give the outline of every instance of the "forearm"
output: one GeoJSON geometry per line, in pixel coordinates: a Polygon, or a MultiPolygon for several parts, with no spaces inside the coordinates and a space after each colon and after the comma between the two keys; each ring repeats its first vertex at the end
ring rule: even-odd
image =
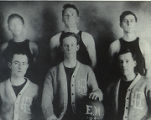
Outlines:
{"type": "Polygon", "coordinates": [[[91,64],[92,68],[95,68],[97,62],[96,57],[97,56],[94,56],[90,58],[91,60],[91,64]]]}
{"type": "Polygon", "coordinates": [[[54,114],[52,115],[45,119],[48,120],[58,120],[58,119],[54,114]]]}

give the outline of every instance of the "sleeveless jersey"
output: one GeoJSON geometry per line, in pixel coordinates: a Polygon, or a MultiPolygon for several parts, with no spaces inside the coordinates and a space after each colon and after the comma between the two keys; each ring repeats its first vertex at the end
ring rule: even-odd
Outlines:
{"type": "Polygon", "coordinates": [[[22,42],[15,42],[12,40],[11,39],[8,43],[8,46],[4,52],[4,56],[7,60],[8,59],[7,55],[8,57],[10,53],[11,55],[11,52],[19,51],[23,53],[26,53],[27,54],[29,58],[29,62],[32,62],[33,60],[33,56],[30,50],[29,45],[29,40],[26,40],[22,42]]]}
{"type": "MultiPolygon", "coordinates": [[[[77,53],[77,58],[80,62],[84,64],[91,65],[91,61],[86,47],[82,40],[82,36],[81,38],[82,34],[82,31],[80,31],[76,34],[77,36],[77,37],[79,40],[79,45],[80,47],[77,53]]],[[[66,32],[62,31],[60,38],[66,34],[66,32]]],[[[63,52],[62,54],[62,59],[63,57],[63,52]]],[[[59,52],[61,49],[60,47],[60,49],[59,52]]],[[[60,55],[59,57],[61,57],[60,55]]]]}
{"type": "Polygon", "coordinates": [[[136,60],[137,64],[136,68],[138,72],[142,75],[146,75],[145,60],[140,49],[139,44],[139,38],[136,38],[136,40],[129,42],[126,41],[122,38],[119,39],[121,47],[120,50],[126,49],[130,49],[136,56],[136,60]]]}

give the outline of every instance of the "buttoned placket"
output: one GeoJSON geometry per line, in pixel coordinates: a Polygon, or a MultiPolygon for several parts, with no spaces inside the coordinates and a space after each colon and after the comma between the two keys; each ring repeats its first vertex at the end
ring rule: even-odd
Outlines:
{"type": "Polygon", "coordinates": [[[18,120],[19,116],[19,107],[21,106],[19,106],[21,95],[21,94],[20,92],[16,98],[16,100],[14,106],[14,120],[18,120]]]}
{"type": "Polygon", "coordinates": [[[138,74],[135,79],[130,85],[127,90],[125,101],[125,106],[124,111],[123,120],[128,120],[128,114],[129,108],[130,104],[129,106],[130,102],[130,95],[132,91],[133,86],[135,85],[137,81],[142,77],[138,74]]]}
{"type": "Polygon", "coordinates": [[[8,80],[8,87],[13,99],[14,103],[14,119],[12,120],[19,120],[19,111],[20,113],[19,109],[20,105],[20,100],[22,96],[22,94],[26,88],[27,88],[29,84],[29,80],[27,80],[27,82],[23,88],[18,95],[17,97],[12,87],[10,80],[8,80]]]}
{"type": "Polygon", "coordinates": [[[71,78],[71,105],[72,103],[71,107],[72,105],[72,109],[74,112],[75,102],[75,82],[74,73],[71,78]]]}
{"type": "Polygon", "coordinates": [[[124,113],[123,120],[127,120],[128,119],[128,115],[129,105],[129,99],[131,91],[130,87],[129,89],[128,87],[125,100],[125,104],[124,113]]]}
{"type": "Polygon", "coordinates": [[[78,61],[75,69],[72,75],[71,80],[71,86],[70,84],[71,88],[71,103],[72,105],[71,104],[73,112],[76,112],[75,107],[75,86],[76,80],[75,82],[75,77],[79,68],[79,64],[78,61]]]}

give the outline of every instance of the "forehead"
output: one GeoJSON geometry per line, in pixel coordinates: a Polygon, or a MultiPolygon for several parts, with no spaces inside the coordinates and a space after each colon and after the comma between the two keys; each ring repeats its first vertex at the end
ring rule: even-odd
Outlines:
{"type": "Polygon", "coordinates": [[[77,11],[73,8],[66,8],[64,12],[64,15],[68,13],[77,14],[77,11]]]}
{"type": "Polygon", "coordinates": [[[27,62],[28,60],[27,56],[22,54],[14,54],[12,60],[12,61],[16,61],[27,62]]]}
{"type": "Polygon", "coordinates": [[[127,15],[123,18],[126,19],[134,19],[135,21],[135,19],[134,15],[130,14],[127,15]]]}
{"type": "Polygon", "coordinates": [[[18,17],[14,17],[10,19],[9,22],[10,23],[15,22],[19,22],[23,23],[21,19],[21,18],[18,17]]]}
{"type": "Polygon", "coordinates": [[[129,52],[119,55],[119,60],[132,59],[133,61],[132,53],[129,52]]]}
{"type": "Polygon", "coordinates": [[[73,43],[77,42],[77,39],[75,37],[71,36],[70,36],[68,37],[67,37],[63,39],[63,43],[73,43]]]}

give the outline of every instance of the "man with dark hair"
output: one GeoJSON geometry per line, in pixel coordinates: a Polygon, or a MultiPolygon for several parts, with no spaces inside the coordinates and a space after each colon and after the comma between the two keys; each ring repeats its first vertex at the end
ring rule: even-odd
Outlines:
{"type": "Polygon", "coordinates": [[[78,30],[79,18],[80,20],[79,12],[78,8],[75,5],[71,4],[66,4],[63,6],[62,15],[62,20],[64,24],[65,30],[61,32],[52,37],[50,41],[51,57],[52,63],[56,64],[63,60],[63,57],[61,57],[60,40],[62,36],[68,32],[75,33],[79,39],[79,43],[80,47],[78,52],[77,55],[77,59],[81,62],[85,64],[89,65],[94,68],[96,64],[96,54],[95,43],[93,37],[89,33],[78,30]]]}
{"type": "Polygon", "coordinates": [[[63,16],[64,16],[65,10],[68,8],[74,8],[72,9],[76,10],[78,17],[79,15],[79,11],[77,7],[75,5],[71,4],[66,4],[63,6],[62,15],[63,16]]]}
{"type": "Polygon", "coordinates": [[[23,17],[16,13],[14,13],[10,15],[7,20],[7,23],[10,24],[11,20],[17,18],[21,20],[24,25],[24,21],[23,17]]]}
{"type": "Polygon", "coordinates": [[[111,102],[113,107],[109,106],[111,111],[113,112],[108,113],[113,115],[109,115],[110,119],[111,120],[151,120],[151,84],[150,80],[149,80],[144,77],[140,75],[136,68],[137,64],[137,62],[135,58],[135,53],[133,53],[129,50],[123,50],[119,52],[118,57],[118,62],[120,67],[120,71],[121,73],[120,78],[116,84],[115,83],[111,89],[110,87],[110,93],[111,91],[109,102],[111,102]]]}
{"type": "Polygon", "coordinates": [[[133,12],[129,11],[125,11],[121,14],[120,19],[120,26],[123,30],[124,35],[119,40],[115,40],[115,41],[111,43],[109,50],[110,58],[111,56],[111,60],[113,63],[114,59],[113,58],[117,55],[119,51],[125,49],[129,49],[136,54],[136,60],[138,65],[137,67],[138,71],[141,75],[149,77],[151,73],[150,71],[151,69],[151,59],[150,55],[151,51],[148,43],[147,42],[147,41],[140,39],[136,34],[137,18],[135,14],[133,12]]]}
{"type": "Polygon", "coordinates": [[[29,62],[31,62],[32,63],[29,68],[29,75],[27,72],[27,76],[30,77],[32,77],[33,73],[32,69],[33,69],[34,64],[37,58],[39,52],[37,44],[34,42],[33,42],[27,38],[26,37],[24,33],[25,33],[25,25],[26,25],[23,17],[17,13],[12,13],[14,14],[9,15],[7,21],[8,25],[8,29],[9,29],[12,35],[12,38],[8,41],[4,42],[0,47],[0,57],[2,58],[1,60],[0,77],[2,79],[4,79],[9,76],[8,75],[3,73],[8,73],[7,64],[5,61],[8,59],[8,54],[13,51],[16,52],[14,51],[26,52],[29,57],[29,62]]]}
{"type": "Polygon", "coordinates": [[[38,92],[38,86],[30,81],[28,78],[24,77],[27,71],[29,64],[29,58],[27,54],[18,51],[14,52],[14,51],[9,54],[10,55],[9,59],[8,66],[10,69],[10,77],[6,80],[0,83],[0,120],[30,120],[35,118],[36,116],[33,111],[37,106],[35,106],[37,102],[38,92]]]}
{"type": "Polygon", "coordinates": [[[135,19],[136,23],[137,22],[137,18],[135,14],[131,11],[124,11],[120,16],[120,25],[122,23],[125,17],[125,16],[129,15],[133,15],[135,19]]]}
{"type": "Polygon", "coordinates": [[[14,13],[10,15],[7,20],[8,23],[8,27],[10,31],[12,34],[12,38],[7,42],[3,43],[0,49],[1,51],[1,52],[5,55],[3,56],[7,58],[7,54],[9,54],[9,52],[14,51],[26,51],[28,55],[29,56],[31,61],[35,61],[37,56],[38,56],[38,47],[36,43],[34,42],[32,42],[25,37],[27,36],[24,36],[24,34],[25,30],[24,32],[25,25],[24,27],[25,23],[24,20],[22,16],[16,13],[14,13]]]}
{"type": "Polygon", "coordinates": [[[45,119],[48,120],[78,120],[79,118],[78,113],[77,115],[78,110],[77,105],[78,107],[81,102],[81,101],[87,97],[93,100],[97,100],[97,99],[101,101],[103,98],[102,92],[101,91],[98,87],[96,79],[94,74],[91,68],[87,65],[85,65],[81,63],[77,60],[77,52],[79,48],[78,40],[74,33],[69,33],[65,35],[64,35],[62,39],[61,40],[61,45],[64,55],[64,60],[60,63],[54,67],[50,69],[46,77],[46,79],[44,83],[44,88],[42,98],[42,107],[45,119]]]}

